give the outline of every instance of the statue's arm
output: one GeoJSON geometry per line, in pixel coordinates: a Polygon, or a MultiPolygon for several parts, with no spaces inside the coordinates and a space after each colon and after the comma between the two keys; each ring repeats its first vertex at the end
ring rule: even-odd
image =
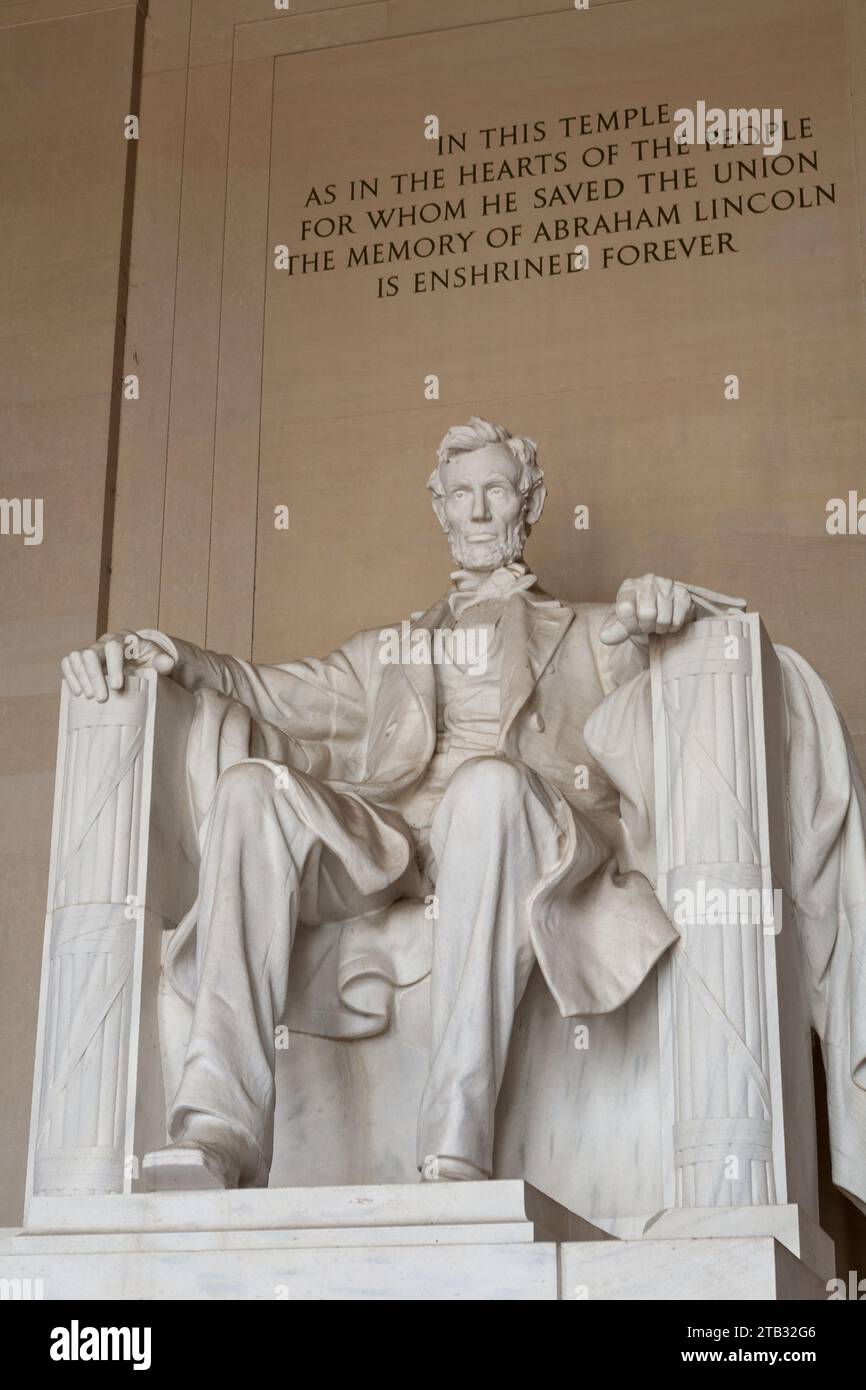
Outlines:
{"type": "Polygon", "coordinates": [[[351,728],[356,731],[365,718],[368,655],[363,633],[323,659],[309,659],[278,665],[259,665],[231,656],[218,654],[155,629],[142,630],[106,635],[84,651],[70,653],[61,664],[64,677],[73,693],[103,702],[111,689],[122,689],[124,668],[151,667],[169,676],[190,691],[213,689],[244,704],[254,716],[301,739],[328,740],[351,728]]]}
{"type": "Polygon", "coordinates": [[[203,687],[214,689],[244,704],[254,716],[303,739],[318,740],[331,738],[348,724],[357,729],[366,716],[365,649],[361,634],[323,659],[309,658],[278,665],[256,664],[240,658],[211,652],[186,641],[149,631],[141,633],[166,644],[176,662],[171,676],[191,692],[203,687]]]}
{"type": "Polygon", "coordinates": [[[626,682],[648,665],[648,643],[650,635],[664,635],[676,633],[700,611],[720,616],[746,608],[746,600],[652,574],[647,574],[638,579],[627,579],[621,584],[615,601],[599,626],[593,629],[593,643],[602,686],[606,694],[626,682]]]}
{"type": "MultiPolygon", "coordinates": [[[[598,670],[605,693],[618,688],[648,666],[648,639],[651,634],[662,635],[677,632],[695,616],[695,595],[714,597],[721,600],[726,597],[691,587],[674,580],[649,573],[638,579],[626,579],[620,586],[615,601],[594,633],[594,645],[598,670]]],[[[724,600],[742,605],[743,600],[724,600]]]]}

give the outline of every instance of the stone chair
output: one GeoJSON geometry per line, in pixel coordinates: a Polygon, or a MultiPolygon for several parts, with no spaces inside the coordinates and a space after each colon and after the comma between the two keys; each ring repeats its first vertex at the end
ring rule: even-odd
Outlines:
{"type": "MultiPolygon", "coordinates": [[[[705,617],[674,637],[653,639],[652,674],[659,898],[668,906],[677,887],[696,883],[708,870],[692,830],[695,816],[716,828],[715,874],[734,886],[776,892],[782,915],[771,928],[742,924],[720,935],[692,925],[627,1005],[604,1017],[561,1019],[537,968],[522,1003],[499,1105],[494,1182],[417,1188],[415,1122],[427,1064],[429,979],[396,991],[390,1027],[375,1038],[343,1041],[292,1033],[278,1049],[275,1157],[268,1191],[219,1194],[144,1194],[138,1173],[142,1155],[165,1142],[165,1097],[177,1080],[185,1046],[186,1008],[162,983],[160,964],[166,937],[196,896],[197,844],[182,773],[193,698],[169,679],[141,671],[101,706],[63,691],[24,1237],[41,1232],[135,1232],[241,1230],[293,1225],[309,1230],[308,1203],[319,1211],[317,1232],[358,1226],[346,1214],[352,1193],[364,1192],[371,1211],[364,1240],[409,1241],[418,1223],[437,1226],[438,1240],[487,1249],[495,1226],[498,1240],[555,1240],[557,1276],[541,1296],[693,1297],[712,1240],[712,1297],[823,1297],[823,1282],[833,1273],[832,1244],[818,1225],[816,1136],[809,1029],[794,933],[785,929],[788,883],[778,661],[756,614],[705,617]],[[738,661],[726,660],[722,644],[734,632],[742,645],[738,661]]],[[[424,903],[398,905],[423,929],[424,903]]],[[[483,1287],[502,1289],[502,1261],[483,1287]]]]}

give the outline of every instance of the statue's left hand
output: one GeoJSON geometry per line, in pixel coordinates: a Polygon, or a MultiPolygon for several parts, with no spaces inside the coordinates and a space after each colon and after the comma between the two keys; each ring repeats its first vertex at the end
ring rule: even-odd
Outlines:
{"type": "Polygon", "coordinates": [[[619,588],[615,604],[615,612],[606,620],[599,633],[601,641],[608,645],[616,645],[629,638],[638,642],[646,642],[650,634],[663,634],[676,632],[694,617],[695,608],[691,593],[684,584],[648,573],[639,579],[626,579],[619,588]]]}
{"type": "Polygon", "coordinates": [[[65,683],[73,695],[103,702],[107,700],[110,692],[124,689],[124,668],[150,668],[169,676],[175,667],[175,658],[158,643],[134,631],[122,631],[114,634],[106,634],[86,649],[69,653],[61,662],[61,669],[65,683]]]}

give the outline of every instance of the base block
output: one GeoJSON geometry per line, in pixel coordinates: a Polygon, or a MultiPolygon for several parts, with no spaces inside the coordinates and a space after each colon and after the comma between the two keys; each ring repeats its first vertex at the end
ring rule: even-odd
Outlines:
{"type": "Polygon", "coordinates": [[[656,1215],[647,1222],[642,1235],[647,1240],[705,1237],[773,1237],[824,1281],[835,1275],[835,1254],[833,1240],[811,1217],[795,1204],[769,1204],[761,1206],[668,1209],[656,1215]]]}
{"type": "Polygon", "coordinates": [[[44,1248],[15,1255],[6,1254],[10,1241],[0,1246],[0,1278],[41,1283],[42,1297],[52,1299],[327,1301],[555,1300],[557,1296],[557,1247],[554,1243],[435,1244],[427,1231],[416,1230],[405,1244],[304,1247],[291,1243],[291,1233],[271,1233],[272,1244],[259,1239],[239,1243],[169,1235],[144,1242],[127,1237],[84,1237],[40,1238],[44,1248]]]}
{"type": "Polygon", "coordinates": [[[797,1299],[826,1298],[824,1282],[771,1236],[616,1240],[520,1180],[477,1183],[150,1193],[32,1200],[25,1230],[0,1235],[0,1277],[5,1298],[167,1300],[494,1300],[797,1299]]]}
{"type": "Polygon", "coordinates": [[[561,1247],[561,1296],[564,1300],[617,1301],[776,1301],[827,1300],[826,1282],[773,1237],[700,1237],[689,1239],[619,1241],[609,1244],[566,1243],[561,1247]]]}

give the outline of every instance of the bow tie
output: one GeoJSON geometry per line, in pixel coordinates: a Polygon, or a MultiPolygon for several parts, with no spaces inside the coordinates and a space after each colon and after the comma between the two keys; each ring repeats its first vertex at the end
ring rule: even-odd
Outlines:
{"type": "Polygon", "coordinates": [[[536,577],[521,563],[515,562],[490,572],[480,573],[460,569],[450,575],[456,587],[448,596],[449,606],[455,619],[459,619],[462,613],[472,605],[493,600],[503,603],[518,593],[523,593],[536,584],[536,577]]]}

